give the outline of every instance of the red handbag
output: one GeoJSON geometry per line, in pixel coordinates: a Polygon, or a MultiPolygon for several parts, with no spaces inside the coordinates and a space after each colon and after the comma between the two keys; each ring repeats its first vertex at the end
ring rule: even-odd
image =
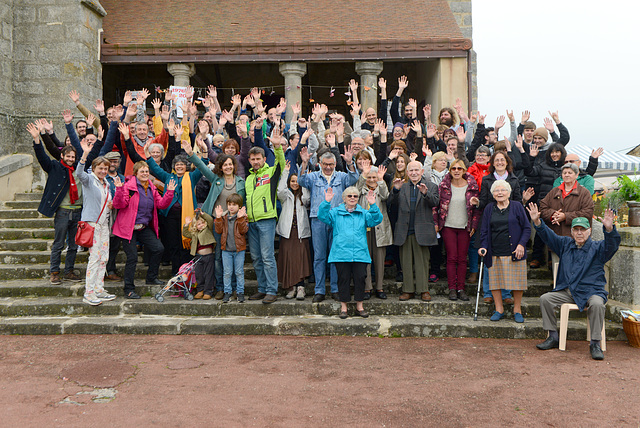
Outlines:
{"type": "MultiPolygon", "coordinates": [[[[75,237],[75,241],[77,245],[87,248],[91,248],[93,245],[94,231],[94,227],[87,222],[83,221],[79,221],[77,225],[77,231],[75,237]]],[[[106,205],[108,197],[107,197],[98,218],[99,220],[106,205]]]]}

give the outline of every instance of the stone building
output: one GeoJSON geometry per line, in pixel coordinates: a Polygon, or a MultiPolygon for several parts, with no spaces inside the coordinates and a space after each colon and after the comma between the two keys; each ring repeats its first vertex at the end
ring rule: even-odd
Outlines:
{"type": "MultiPolygon", "coordinates": [[[[220,1],[172,2],[152,2],[104,0],[0,0],[0,143],[3,154],[32,153],[31,144],[24,129],[26,122],[43,116],[54,119],[57,131],[63,132],[60,111],[73,106],[66,94],[73,89],[78,90],[87,106],[100,97],[109,105],[120,102],[124,90],[190,84],[197,88],[212,84],[218,86],[220,103],[227,104],[233,92],[248,93],[248,88],[258,86],[264,89],[263,98],[269,105],[284,95],[290,104],[300,100],[305,106],[312,99],[345,113],[347,83],[352,77],[360,80],[360,98],[364,107],[376,106],[378,101],[377,80],[380,75],[388,80],[388,99],[395,95],[398,75],[408,75],[410,85],[403,97],[417,99],[419,106],[430,102],[435,115],[442,106],[452,106],[458,96],[468,108],[476,105],[475,55],[472,49],[471,0],[428,0],[336,2],[328,4],[303,0],[293,3],[281,0],[266,2],[244,1],[222,10],[220,1]]],[[[33,169],[35,186],[43,181],[37,164],[33,169]]]]}

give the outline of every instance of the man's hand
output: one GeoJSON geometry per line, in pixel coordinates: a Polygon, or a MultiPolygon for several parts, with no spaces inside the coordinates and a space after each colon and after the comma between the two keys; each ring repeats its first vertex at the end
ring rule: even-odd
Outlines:
{"type": "Polygon", "coordinates": [[[123,123],[119,123],[118,128],[121,134],[125,140],[128,140],[130,137],[129,127],[127,124],[123,123]]]}
{"type": "Polygon", "coordinates": [[[73,115],[70,109],[65,109],[62,113],[65,124],[69,124],[71,123],[73,119],[73,115]]]}
{"type": "Polygon", "coordinates": [[[267,137],[273,146],[274,150],[281,147],[282,143],[282,133],[279,127],[274,127],[272,133],[270,137],[267,137]]]}
{"type": "Polygon", "coordinates": [[[169,120],[170,114],[171,114],[170,107],[166,105],[163,105],[161,108],[161,112],[160,114],[161,120],[165,122],[169,120]]]}
{"type": "Polygon", "coordinates": [[[349,87],[352,94],[353,95],[354,93],[357,97],[357,93],[356,92],[358,88],[358,83],[355,79],[351,79],[349,82],[349,87]]]}
{"type": "Polygon", "coordinates": [[[46,133],[51,134],[53,133],[53,124],[51,121],[47,121],[47,120],[43,118],[41,121],[42,128],[44,129],[46,133]]]}
{"type": "Polygon", "coordinates": [[[508,118],[510,122],[515,122],[515,117],[513,111],[514,110],[508,110],[507,108],[506,113],[508,118]]]}
{"type": "Polygon", "coordinates": [[[502,115],[497,118],[494,129],[495,129],[496,135],[498,132],[498,130],[504,126],[506,122],[505,121],[505,117],[506,116],[502,115]]]}
{"type": "Polygon", "coordinates": [[[303,163],[308,163],[310,159],[310,155],[308,152],[308,151],[307,147],[303,147],[300,151],[300,156],[303,163]]]}
{"type": "Polygon", "coordinates": [[[424,195],[426,195],[428,190],[428,188],[426,184],[424,183],[420,183],[416,186],[420,192],[424,195]]]}
{"type": "Polygon", "coordinates": [[[561,123],[560,119],[559,118],[558,111],[554,112],[549,111],[549,113],[555,123],[557,124],[561,123]]]}
{"type": "Polygon", "coordinates": [[[521,120],[521,124],[525,125],[525,122],[529,121],[530,117],[530,112],[527,110],[526,110],[522,112],[521,120]]]}
{"type": "Polygon", "coordinates": [[[409,84],[408,82],[408,78],[404,75],[398,78],[398,83],[399,89],[403,90],[407,88],[409,84]]]}
{"type": "Polygon", "coordinates": [[[137,112],[137,104],[135,103],[130,103],[127,108],[126,114],[126,118],[130,119],[136,116],[137,112]]]}
{"type": "Polygon", "coordinates": [[[285,98],[281,98],[280,101],[276,107],[276,113],[277,115],[281,115],[286,109],[287,103],[285,98]]]}
{"type": "Polygon", "coordinates": [[[514,143],[521,153],[524,152],[523,143],[523,138],[521,134],[518,134],[515,142],[514,143]]]}
{"type": "Polygon", "coordinates": [[[603,154],[603,150],[604,151],[602,147],[600,147],[598,148],[593,150],[591,154],[591,158],[592,157],[596,159],[603,154]]]}
{"type": "Polygon", "coordinates": [[[393,187],[398,190],[401,188],[404,183],[404,180],[401,178],[395,178],[393,181],[393,187]]]}
{"type": "Polygon", "coordinates": [[[215,86],[211,85],[210,84],[207,88],[207,96],[213,98],[217,98],[217,89],[215,86]]]}
{"type": "Polygon", "coordinates": [[[411,162],[416,161],[418,157],[418,154],[415,152],[411,152],[409,156],[411,162]]]}
{"type": "Polygon", "coordinates": [[[428,124],[426,130],[426,134],[427,138],[433,138],[436,134],[437,128],[435,124],[428,124]]]}
{"type": "Polygon", "coordinates": [[[301,111],[301,109],[300,102],[296,102],[295,104],[291,105],[291,109],[293,114],[293,117],[296,118],[300,115],[301,111]]]}
{"type": "Polygon", "coordinates": [[[37,127],[34,123],[27,123],[26,129],[32,137],[35,143],[38,144],[40,143],[40,133],[37,127]]]}
{"type": "Polygon", "coordinates": [[[426,104],[423,108],[423,112],[425,119],[428,123],[431,123],[431,104],[426,104]]]}
{"type": "Polygon", "coordinates": [[[152,106],[157,113],[155,114],[158,114],[162,105],[162,103],[160,99],[158,98],[156,98],[151,101],[152,106]]]}
{"type": "Polygon", "coordinates": [[[536,204],[532,203],[529,203],[527,210],[529,213],[531,219],[536,226],[540,226],[541,223],[540,218],[540,213],[536,204]]]}
{"type": "MultiPolygon", "coordinates": [[[[466,133],[463,126],[459,126],[456,130],[456,134],[459,141],[465,141],[466,135],[466,133]]],[[[496,127],[496,131],[497,133],[497,129],[496,127]]]]}
{"type": "Polygon", "coordinates": [[[485,122],[486,115],[482,115],[479,110],[477,113],[478,117],[478,123],[484,125],[484,120],[485,122]]]}
{"type": "Polygon", "coordinates": [[[88,154],[91,150],[94,144],[93,142],[88,142],[86,138],[83,138],[80,142],[81,148],[82,146],[83,152],[82,159],[85,160],[88,154]]]}
{"type": "Polygon", "coordinates": [[[535,194],[534,188],[530,187],[524,191],[523,194],[523,205],[527,205],[526,204],[535,194]]]}
{"type": "Polygon", "coordinates": [[[355,117],[355,116],[359,115],[360,110],[361,106],[360,103],[356,102],[353,102],[351,105],[352,110],[351,111],[351,115],[355,117]]]}
{"type": "Polygon", "coordinates": [[[349,147],[345,148],[345,153],[341,155],[344,160],[347,167],[351,166],[353,162],[353,149],[350,145],[349,147]]]}
{"type": "Polygon", "coordinates": [[[114,106],[114,116],[117,121],[120,121],[122,116],[124,112],[122,105],[118,104],[119,105],[114,106]]]}
{"type": "Polygon", "coordinates": [[[326,136],[326,142],[328,145],[328,146],[332,148],[335,147],[336,143],[336,136],[333,134],[331,133],[326,136]]]}
{"type": "Polygon", "coordinates": [[[146,99],[150,94],[148,90],[144,88],[136,93],[136,104],[141,106],[142,105],[143,105],[146,99]]]}
{"type": "Polygon", "coordinates": [[[408,104],[412,109],[413,114],[417,114],[417,102],[415,99],[411,98],[409,98],[408,104]]]}
{"type": "Polygon", "coordinates": [[[614,220],[614,211],[609,208],[605,210],[604,215],[602,222],[604,227],[607,232],[611,232],[613,230],[614,220]]]}
{"type": "Polygon", "coordinates": [[[87,121],[87,128],[89,128],[93,127],[93,124],[95,120],[95,116],[91,113],[90,112],[86,119],[87,121]]]}
{"type": "Polygon", "coordinates": [[[325,199],[327,202],[331,202],[333,198],[334,194],[332,187],[328,187],[326,191],[325,192],[325,199]]]}
{"type": "Polygon", "coordinates": [[[234,94],[231,99],[232,107],[235,108],[239,107],[240,106],[242,102],[242,98],[240,94],[234,94]]]}
{"type": "Polygon", "coordinates": [[[103,115],[105,114],[105,110],[104,101],[100,99],[97,99],[95,103],[94,108],[98,114],[102,116],[103,115]]]}
{"type": "Polygon", "coordinates": [[[539,148],[536,144],[532,144],[529,149],[529,153],[531,157],[536,157],[539,153],[539,148]]]}
{"type": "Polygon", "coordinates": [[[379,89],[384,90],[386,90],[387,84],[386,80],[384,78],[380,77],[378,81],[378,85],[379,89]]]}
{"type": "Polygon", "coordinates": [[[80,104],[80,96],[78,92],[75,90],[73,90],[68,94],[70,99],[74,102],[76,106],[80,104]]]}
{"type": "Polygon", "coordinates": [[[551,133],[555,130],[553,122],[548,118],[544,118],[544,120],[543,120],[545,128],[551,133]]]}

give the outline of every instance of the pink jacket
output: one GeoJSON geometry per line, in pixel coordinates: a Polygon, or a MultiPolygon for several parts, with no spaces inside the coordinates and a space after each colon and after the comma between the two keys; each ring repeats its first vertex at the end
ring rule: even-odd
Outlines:
{"type": "MultiPolygon", "coordinates": [[[[127,180],[123,186],[117,187],[113,201],[113,208],[119,209],[113,229],[113,234],[127,240],[131,240],[138,210],[139,200],[139,196],[136,177],[132,176],[127,180]]],[[[158,209],[166,209],[170,204],[173,198],[173,191],[166,189],[162,197],[151,182],[148,187],[152,190],[155,208],[153,211],[152,224],[151,224],[158,238],[158,209]]]]}

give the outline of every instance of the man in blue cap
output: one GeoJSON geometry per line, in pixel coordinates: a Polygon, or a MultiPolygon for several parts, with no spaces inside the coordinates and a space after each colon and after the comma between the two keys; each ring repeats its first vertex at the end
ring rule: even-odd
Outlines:
{"type": "Polygon", "coordinates": [[[613,257],[621,242],[621,238],[613,223],[614,216],[610,208],[605,211],[603,221],[604,241],[591,241],[591,229],[588,219],[584,217],[574,218],[571,224],[571,237],[558,236],[540,220],[540,214],[536,205],[530,202],[528,210],[537,232],[546,245],[559,256],[559,265],[555,289],[542,295],[540,301],[544,329],[550,334],[545,341],[535,346],[539,349],[546,350],[560,347],[556,321],[555,309],[565,303],[575,303],[581,312],[587,307],[591,334],[590,341],[590,349],[591,357],[596,360],[604,360],[604,355],[600,346],[601,334],[604,321],[605,307],[608,293],[605,289],[606,282],[604,264],[613,257]]]}

